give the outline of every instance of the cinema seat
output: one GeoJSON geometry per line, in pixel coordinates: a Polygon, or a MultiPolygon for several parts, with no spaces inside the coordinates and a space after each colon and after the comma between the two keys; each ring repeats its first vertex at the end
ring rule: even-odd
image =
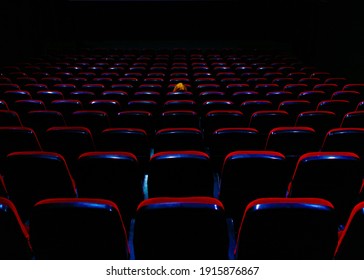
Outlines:
{"type": "Polygon", "coordinates": [[[80,198],[100,198],[112,200],[116,204],[123,215],[124,225],[129,230],[131,220],[134,216],[138,205],[144,198],[144,194],[142,189],[143,175],[142,167],[137,158],[133,154],[125,152],[90,152],[80,155],[78,162],[78,166],[75,178],[77,184],[78,194],[80,198]]]}
{"type": "Polygon", "coordinates": [[[266,197],[285,197],[288,182],[291,174],[288,173],[286,160],[283,154],[271,151],[236,151],[231,153],[226,156],[222,167],[219,198],[225,206],[227,215],[235,220],[235,227],[237,227],[246,206],[254,199],[266,197]]]}
{"type": "Polygon", "coordinates": [[[214,197],[215,179],[210,158],[206,153],[198,151],[167,151],[156,153],[152,156],[148,165],[148,198],[151,198],[164,196],[169,197],[206,196],[214,197]]]}
{"type": "Polygon", "coordinates": [[[316,198],[262,198],[252,201],[246,208],[240,226],[235,253],[238,260],[329,260],[333,259],[334,253],[338,238],[336,215],[334,206],[327,200],[316,198]]]}
{"type": "Polygon", "coordinates": [[[314,197],[326,199],[332,203],[336,210],[339,224],[343,225],[347,220],[351,210],[360,197],[362,182],[362,165],[359,156],[350,152],[330,151],[332,152],[319,152],[307,153],[301,156],[298,161],[295,170],[288,188],[287,196],[299,198],[306,197],[314,197]]]}
{"type": "Polygon", "coordinates": [[[13,152],[28,151],[41,151],[42,149],[37,137],[36,133],[30,128],[20,127],[17,126],[13,127],[0,127],[0,174],[4,174],[5,162],[7,155],[13,152]]]}
{"type": "Polygon", "coordinates": [[[96,150],[96,148],[91,131],[85,127],[67,126],[53,126],[46,130],[43,140],[42,145],[45,151],[58,153],[62,155],[65,159],[69,168],[73,173],[77,168],[77,163],[78,157],[82,154],[86,152],[91,152],[96,150]]]}
{"type": "Polygon", "coordinates": [[[138,207],[135,220],[133,242],[133,251],[136,260],[160,260],[164,259],[173,260],[225,260],[229,259],[229,239],[225,213],[222,203],[216,199],[207,197],[167,198],[162,197],[143,201],[138,207]]]}
{"type": "Polygon", "coordinates": [[[127,152],[131,153],[136,156],[141,165],[145,167],[149,160],[150,156],[151,141],[149,135],[144,130],[136,128],[110,128],[102,131],[98,140],[96,144],[99,151],[104,151],[113,152],[111,151],[127,152]]]}
{"type": "Polygon", "coordinates": [[[110,201],[101,199],[60,198],[41,200],[32,207],[32,213],[29,228],[30,240],[34,251],[35,259],[42,260],[125,260],[129,258],[129,250],[127,240],[127,236],[122,217],[116,204],[110,201]]]}
{"type": "Polygon", "coordinates": [[[221,173],[223,163],[226,156],[230,153],[235,151],[252,150],[264,150],[265,139],[259,133],[256,129],[250,128],[221,128],[214,131],[207,146],[212,161],[214,165],[215,170],[219,173],[221,173]]]}
{"type": "Polygon", "coordinates": [[[70,173],[66,162],[60,154],[40,151],[26,151],[24,152],[15,152],[8,154],[5,162],[4,179],[5,184],[8,191],[9,197],[15,204],[24,222],[28,220],[32,206],[37,202],[45,198],[76,197],[77,193],[74,179],[70,173]]]}
{"type": "Polygon", "coordinates": [[[15,126],[23,126],[23,125],[18,113],[16,111],[10,110],[0,110],[0,127],[15,126]]]}
{"type": "Polygon", "coordinates": [[[338,243],[336,249],[334,259],[339,260],[363,260],[364,256],[362,248],[363,248],[363,242],[364,226],[363,216],[364,210],[364,202],[360,202],[354,206],[346,223],[343,230],[340,234],[338,243]]]}
{"type": "Polygon", "coordinates": [[[260,133],[267,136],[272,129],[278,127],[291,126],[293,121],[290,118],[289,114],[287,112],[278,110],[264,110],[260,111],[257,111],[251,115],[249,125],[249,127],[257,129],[260,133]]]}
{"type": "Polygon", "coordinates": [[[28,231],[25,225],[21,219],[15,206],[11,201],[5,198],[0,197],[0,225],[2,229],[0,232],[0,245],[1,243],[0,258],[2,260],[28,260],[32,259],[33,255],[29,240],[29,236],[28,231]]]}

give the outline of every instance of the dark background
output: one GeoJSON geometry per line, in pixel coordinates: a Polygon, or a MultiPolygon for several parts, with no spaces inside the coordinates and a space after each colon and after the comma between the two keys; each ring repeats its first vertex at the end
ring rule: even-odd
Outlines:
{"type": "Polygon", "coordinates": [[[180,47],[241,47],[276,48],[287,49],[307,63],[313,64],[323,69],[359,82],[363,81],[364,67],[364,19],[360,2],[341,2],[325,0],[278,0],[274,1],[264,0],[179,1],[168,0],[162,1],[91,1],[74,2],[65,0],[35,0],[31,1],[21,0],[6,1],[0,3],[0,19],[1,29],[0,54],[1,65],[35,56],[46,54],[51,48],[82,47],[180,47]]]}

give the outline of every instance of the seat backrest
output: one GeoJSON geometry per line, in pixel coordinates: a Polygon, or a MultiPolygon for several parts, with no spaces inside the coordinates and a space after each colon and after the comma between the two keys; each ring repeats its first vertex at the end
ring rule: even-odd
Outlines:
{"type": "Polygon", "coordinates": [[[353,208],[346,224],[345,223],[344,229],[339,238],[335,253],[335,259],[342,260],[362,260],[364,256],[362,248],[364,244],[363,244],[364,224],[364,202],[360,202],[353,207],[353,208]]]}
{"type": "Polygon", "coordinates": [[[31,152],[16,152],[8,154],[5,163],[4,178],[5,184],[9,194],[9,198],[14,202],[23,220],[27,221],[31,209],[34,204],[42,199],[56,197],[76,197],[76,187],[72,176],[64,159],[60,154],[40,151],[33,151],[31,152]]]}
{"type": "Polygon", "coordinates": [[[187,150],[205,151],[204,139],[202,131],[196,128],[166,128],[157,131],[154,140],[154,153],[162,151],[176,151],[187,150]]]}
{"type": "Polygon", "coordinates": [[[215,259],[228,259],[229,242],[226,219],[223,204],[216,199],[207,197],[189,197],[187,198],[162,198],[148,199],[142,202],[138,207],[135,220],[133,250],[135,255],[135,259],[168,259],[172,260],[215,259]]]}
{"type": "Polygon", "coordinates": [[[336,217],[333,205],[327,200],[315,198],[263,198],[252,201],[247,207],[241,222],[235,251],[237,259],[284,260],[301,260],[332,259],[337,241],[337,224],[336,217]]]}
{"type": "Polygon", "coordinates": [[[172,196],[176,197],[197,196],[209,196],[213,197],[214,191],[214,176],[210,159],[206,153],[197,151],[168,151],[164,152],[160,152],[153,155],[150,160],[148,170],[148,197],[172,196]]]}
{"type": "Polygon", "coordinates": [[[97,150],[96,149],[92,134],[90,130],[85,127],[68,126],[60,127],[56,126],[48,129],[47,130],[44,137],[43,146],[45,151],[53,152],[61,154],[65,159],[67,163],[71,170],[74,170],[78,158],[82,153],[89,152],[97,150]]]}
{"type": "Polygon", "coordinates": [[[13,152],[28,151],[41,151],[42,148],[39,142],[36,134],[33,129],[29,128],[21,127],[15,126],[17,127],[0,127],[0,173],[3,174],[5,166],[5,161],[7,155],[13,152]]]}
{"type": "Polygon", "coordinates": [[[75,177],[77,185],[78,194],[80,198],[99,198],[108,199],[116,203],[123,215],[125,226],[129,229],[129,224],[132,217],[134,217],[138,204],[143,200],[144,196],[142,188],[142,183],[143,177],[142,168],[138,160],[133,154],[125,152],[114,152],[90,152],[82,154],[78,160],[78,168],[75,177]]]}
{"type": "Polygon", "coordinates": [[[30,239],[36,259],[61,260],[80,260],[85,259],[98,260],[119,259],[124,260],[129,258],[129,250],[127,242],[127,236],[121,215],[117,206],[111,201],[99,199],[83,199],[79,198],[69,199],[56,198],[39,201],[32,209],[32,213],[29,225],[30,239]]]}
{"type": "Polygon", "coordinates": [[[220,183],[220,193],[219,197],[226,209],[228,215],[236,220],[241,218],[246,205],[254,199],[265,197],[285,197],[287,186],[290,176],[288,172],[286,160],[283,154],[271,151],[236,151],[226,155],[222,168],[220,183]]]}
{"type": "Polygon", "coordinates": [[[2,230],[0,232],[0,242],[1,246],[0,255],[0,259],[5,260],[23,260],[32,258],[32,250],[29,241],[29,237],[28,232],[18,213],[16,208],[14,204],[9,200],[0,196],[0,226],[2,230]]]}
{"type": "Polygon", "coordinates": [[[325,199],[333,203],[338,214],[340,224],[346,221],[351,210],[359,198],[362,182],[362,165],[359,156],[353,153],[347,152],[339,152],[333,151],[331,152],[319,152],[307,153],[301,156],[298,161],[288,191],[288,197],[317,197],[325,199]]]}

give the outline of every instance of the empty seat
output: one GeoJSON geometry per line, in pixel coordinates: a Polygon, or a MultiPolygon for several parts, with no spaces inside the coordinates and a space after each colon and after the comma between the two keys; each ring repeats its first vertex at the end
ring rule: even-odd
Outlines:
{"type": "Polygon", "coordinates": [[[314,110],[315,108],[316,107],[307,100],[287,100],[281,102],[278,107],[278,110],[282,110],[287,112],[289,115],[291,119],[296,120],[297,116],[302,112],[307,111],[314,110]]]}
{"type": "Polygon", "coordinates": [[[257,129],[260,133],[264,135],[268,135],[270,131],[274,128],[279,127],[289,126],[293,123],[292,122],[288,113],[284,111],[278,110],[265,110],[261,111],[258,111],[252,114],[250,118],[249,127],[257,129]]]}
{"type": "Polygon", "coordinates": [[[149,90],[149,91],[145,89],[137,91],[131,96],[131,99],[136,100],[149,100],[154,101],[158,103],[160,102],[162,98],[160,93],[161,89],[157,88],[158,89],[149,90]],[[159,90],[160,91],[155,91],[155,90],[159,90]]]}
{"type": "Polygon", "coordinates": [[[31,128],[19,127],[0,127],[0,171],[3,175],[5,160],[7,155],[13,152],[24,151],[41,151],[42,149],[37,137],[36,133],[31,128]]]}
{"type": "Polygon", "coordinates": [[[136,128],[143,129],[148,135],[152,135],[154,134],[155,126],[154,119],[152,113],[146,111],[142,111],[127,110],[120,112],[119,112],[113,124],[112,123],[112,127],[117,128],[136,128]]]}
{"type": "Polygon", "coordinates": [[[261,97],[257,91],[243,91],[239,92],[236,92],[232,94],[231,99],[235,104],[235,105],[239,106],[244,102],[250,100],[259,100],[261,97]]]}
{"type": "Polygon", "coordinates": [[[218,110],[214,111],[211,111],[201,118],[201,126],[206,137],[209,138],[214,131],[220,128],[241,128],[247,126],[247,121],[244,115],[241,111],[235,110],[218,110]]]}
{"type": "Polygon", "coordinates": [[[316,197],[326,199],[332,203],[336,210],[338,218],[338,223],[343,224],[345,223],[352,208],[358,201],[362,183],[362,167],[359,156],[353,153],[333,151],[334,152],[319,152],[307,153],[301,156],[298,161],[288,189],[288,197],[316,197]]]}
{"type": "Polygon", "coordinates": [[[272,110],[273,109],[277,109],[279,104],[283,101],[286,100],[294,99],[294,97],[292,93],[287,91],[272,91],[274,92],[269,92],[265,95],[265,99],[266,99],[272,102],[273,106],[272,110]]]}
{"type": "Polygon", "coordinates": [[[236,250],[235,249],[237,259],[282,260],[315,260],[324,259],[329,260],[333,258],[334,253],[337,240],[337,227],[335,210],[332,204],[327,200],[315,198],[262,198],[251,202],[246,208],[242,219],[238,236],[236,250]]]}
{"type": "Polygon", "coordinates": [[[76,179],[79,198],[99,198],[108,199],[114,202],[118,207],[123,215],[125,227],[129,229],[131,219],[134,217],[138,205],[144,198],[142,187],[143,172],[138,160],[133,154],[125,152],[119,152],[114,151],[110,152],[90,152],[82,154],[78,160],[78,166],[76,179]]]}
{"type": "Polygon", "coordinates": [[[69,167],[72,172],[77,168],[77,161],[79,156],[84,153],[94,151],[96,150],[94,141],[92,135],[91,131],[85,127],[63,126],[64,127],[55,126],[46,130],[43,140],[42,145],[45,151],[53,152],[61,154],[65,159],[69,167]]]}
{"type": "Polygon", "coordinates": [[[357,91],[350,91],[346,90],[348,91],[337,91],[333,93],[332,92],[331,99],[334,100],[345,100],[349,101],[354,108],[356,107],[359,102],[363,99],[363,96],[357,91]]]}
{"type": "Polygon", "coordinates": [[[37,91],[33,96],[34,99],[38,99],[43,101],[47,107],[52,101],[56,100],[59,100],[64,99],[62,92],[58,91],[52,91],[48,90],[46,91],[37,91]]]}
{"type": "Polygon", "coordinates": [[[133,246],[133,251],[135,255],[135,259],[146,259],[163,260],[161,259],[182,260],[207,259],[224,260],[229,259],[229,238],[224,208],[221,202],[216,199],[204,197],[189,197],[187,198],[156,198],[143,201],[138,207],[135,222],[133,246]]]}
{"type": "Polygon", "coordinates": [[[265,141],[256,129],[250,128],[221,128],[214,131],[210,138],[210,140],[208,144],[209,152],[215,168],[220,174],[221,172],[222,165],[225,158],[230,152],[248,150],[263,150],[265,141]]]}
{"type": "Polygon", "coordinates": [[[166,111],[162,113],[161,114],[158,119],[156,125],[157,129],[170,128],[199,128],[200,126],[200,119],[197,113],[197,112],[190,110],[176,110],[172,111],[166,111]]]}
{"type": "Polygon", "coordinates": [[[323,91],[315,90],[311,90],[313,91],[304,91],[298,94],[297,99],[309,101],[312,106],[316,109],[318,103],[319,104],[321,101],[329,99],[331,95],[323,91]]]}
{"type": "Polygon", "coordinates": [[[111,120],[110,121],[110,122],[114,121],[111,119],[114,119],[119,111],[121,111],[121,106],[119,102],[117,100],[97,99],[98,100],[94,100],[90,101],[87,107],[89,110],[104,111],[108,115],[111,120]]]}
{"type": "Polygon", "coordinates": [[[130,100],[127,105],[126,110],[131,111],[145,111],[149,112],[153,115],[157,115],[159,112],[160,108],[159,104],[155,101],[151,100],[130,100]]]}
{"type": "Polygon", "coordinates": [[[45,110],[41,110],[39,111],[31,111],[27,113],[24,117],[24,125],[31,128],[35,131],[41,142],[42,142],[47,129],[51,127],[59,126],[66,126],[66,123],[61,113],[57,111],[45,110]]]}
{"type": "Polygon", "coordinates": [[[362,144],[364,139],[364,128],[358,128],[352,127],[354,128],[337,128],[329,130],[322,144],[321,151],[333,151],[348,152],[352,152],[358,155],[361,159],[364,158],[364,148],[362,144]]]}
{"type": "Polygon", "coordinates": [[[0,100],[0,110],[9,110],[9,108],[5,100],[0,100]]]}
{"type": "Polygon", "coordinates": [[[348,83],[350,84],[345,84],[342,89],[342,90],[347,91],[358,91],[363,98],[364,94],[364,84],[362,83],[348,83]]]}
{"type": "Polygon", "coordinates": [[[268,136],[266,143],[265,150],[279,152],[283,154],[286,158],[289,172],[293,172],[297,161],[300,156],[308,152],[314,152],[319,151],[321,144],[313,128],[307,127],[280,127],[271,130],[268,136]]]}
{"type": "Polygon", "coordinates": [[[274,108],[274,106],[272,102],[268,100],[263,100],[259,99],[261,100],[253,100],[243,101],[245,102],[241,103],[240,108],[243,113],[246,117],[248,119],[250,119],[251,115],[256,112],[258,111],[267,110],[273,110],[274,108]]]}
{"type": "Polygon", "coordinates": [[[13,126],[22,126],[22,122],[17,112],[16,111],[8,110],[0,110],[0,127],[13,126]]]}
{"type": "Polygon", "coordinates": [[[100,83],[86,83],[81,86],[81,90],[93,92],[96,96],[100,96],[101,94],[105,89],[105,85],[100,83]]]}
{"type": "Polygon", "coordinates": [[[208,196],[213,197],[214,194],[215,180],[211,162],[209,157],[206,153],[197,151],[169,151],[156,153],[152,156],[148,165],[148,198],[167,196],[176,197],[199,196],[208,196]]]}
{"type": "Polygon", "coordinates": [[[110,100],[117,100],[122,108],[126,107],[128,100],[129,102],[129,97],[127,92],[123,91],[111,90],[107,91],[103,91],[101,95],[102,100],[103,99],[110,100]]]}
{"type": "Polygon", "coordinates": [[[19,100],[14,103],[13,106],[14,111],[16,111],[21,119],[25,118],[28,112],[33,111],[37,111],[46,110],[46,108],[44,102],[40,100],[29,99],[27,100],[19,100]]]}
{"type": "Polygon", "coordinates": [[[335,113],[330,111],[307,111],[301,113],[297,116],[295,126],[303,126],[310,127],[314,129],[318,137],[318,141],[323,141],[323,139],[328,131],[331,129],[339,126],[339,121],[335,113]]]}
{"type": "Polygon", "coordinates": [[[36,92],[40,91],[44,91],[48,90],[48,86],[44,84],[37,83],[35,84],[27,84],[23,86],[22,85],[22,89],[27,91],[32,95],[30,96],[35,96],[36,92]]]}
{"type": "Polygon", "coordinates": [[[155,136],[154,143],[154,153],[162,151],[178,151],[187,150],[205,151],[203,134],[200,129],[194,128],[166,128],[157,131],[155,136]]]}
{"type": "Polygon", "coordinates": [[[204,102],[203,102],[200,107],[199,111],[201,115],[207,114],[208,112],[216,110],[233,110],[237,109],[237,107],[232,101],[228,100],[209,100],[204,102]]]}
{"type": "Polygon", "coordinates": [[[96,96],[94,92],[90,91],[72,91],[71,93],[70,91],[69,98],[72,99],[79,100],[82,104],[83,108],[87,108],[87,106],[92,100],[96,99],[96,96]]]}
{"type": "Polygon", "coordinates": [[[341,89],[340,88],[337,84],[330,84],[326,83],[324,84],[316,84],[313,89],[315,91],[323,91],[330,96],[335,92],[341,89]]]}
{"type": "Polygon", "coordinates": [[[291,84],[286,84],[283,88],[284,91],[288,91],[293,93],[296,97],[297,96],[302,92],[307,91],[309,90],[309,86],[307,84],[299,83],[295,83],[291,84]]]}
{"type": "Polygon", "coordinates": [[[335,113],[339,121],[341,121],[343,117],[346,113],[351,111],[355,109],[355,105],[354,107],[348,100],[322,100],[317,106],[317,111],[330,111],[335,113]]]}
{"type": "Polygon", "coordinates": [[[111,201],[99,199],[68,199],[56,198],[39,201],[33,208],[30,224],[30,240],[33,247],[36,259],[51,260],[108,260],[113,259],[124,260],[129,258],[129,250],[127,242],[127,236],[121,215],[116,205],[111,201]]]}
{"type": "Polygon", "coordinates": [[[8,154],[5,164],[4,177],[5,184],[9,193],[9,197],[15,204],[23,220],[27,222],[32,206],[37,202],[46,198],[69,197],[76,197],[76,189],[74,181],[70,173],[66,162],[62,156],[56,153],[36,151],[30,152],[16,152],[8,154]]]}
{"type": "Polygon", "coordinates": [[[183,99],[179,100],[167,100],[163,105],[163,109],[164,113],[165,111],[184,110],[190,110],[194,111],[197,110],[197,105],[196,101],[192,100],[186,100],[183,99]]]}
{"type": "Polygon", "coordinates": [[[97,110],[79,110],[81,111],[76,111],[72,113],[69,125],[74,126],[82,126],[88,128],[91,132],[93,136],[97,138],[102,131],[110,127],[110,122],[108,114],[106,112],[97,110]]]}
{"type": "Polygon", "coordinates": [[[364,202],[359,202],[352,210],[347,222],[346,223],[343,232],[340,233],[339,240],[336,249],[334,258],[338,260],[361,260],[364,258],[363,249],[363,238],[364,230],[363,226],[364,222],[363,220],[364,206],[364,202]]]}
{"type": "Polygon", "coordinates": [[[207,101],[212,100],[226,100],[227,98],[225,92],[219,91],[206,91],[202,92],[196,97],[197,101],[201,103],[202,104],[207,101]]]}
{"type": "Polygon", "coordinates": [[[131,153],[137,157],[139,161],[144,167],[149,160],[151,144],[150,143],[150,138],[144,130],[136,128],[110,128],[102,131],[99,138],[98,143],[97,141],[98,150],[105,151],[114,151],[127,152],[131,153]]]}
{"type": "Polygon", "coordinates": [[[0,232],[0,245],[1,243],[0,258],[2,260],[29,260],[33,257],[31,248],[29,240],[29,235],[27,229],[25,225],[22,221],[14,204],[9,200],[0,196],[0,225],[2,229],[0,232]]]}
{"type": "Polygon", "coordinates": [[[57,84],[53,85],[52,89],[55,90],[62,92],[63,96],[66,98],[70,98],[70,93],[77,90],[77,86],[71,83],[67,84],[68,83],[60,83],[62,84],[57,84]]]}
{"type": "Polygon", "coordinates": [[[16,90],[20,90],[20,89],[19,85],[15,84],[4,83],[0,84],[0,94],[2,94],[7,91],[16,90]]]}
{"type": "Polygon", "coordinates": [[[259,96],[264,96],[269,92],[279,91],[281,89],[279,85],[275,84],[263,83],[258,83],[254,88],[254,90],[258,92],[261,95],[259,96]]]}
{"type": "Polygon", "coordinates": [[[315,72],[311,73],[310,77],[313,78],[319,78],[321,82],[325,82],[324,81],[332,76],[331,73],[327,72],[319,71],[321,72],[313,71],[315,72]]]}
{"type": "Polygon", "coordinates": [[[10,91],[5,91],[5,92],[1,94],[1,98],[7,103],[10,109],[14,109],[14,103],[19,100],[28,100],[32,99],[32,97],[28,91],[20,90],[12,90],[10,91]]]}
{"type": "Polygon", "coordinates": [[[73,112],[82,110],[83,108],[81,101],[74,99],[64,99],[60,100],[55,100],[51,102],[52,103],[48,105],[48,109],[60,112],[63,116],[67,124],[70,122],[71,116],[73,112]]]}
{"type": "Polygon", "coordinates": [[[332,78],[328,78],[323,82],[326,84],[336,84],[340,87],[338,88],[343,88],[347,83],[347,78],[343,77],[330,77],[332,78]]]}
{"type": "Polygon", "coordinates": [[[350,112],[346,113],[342,119],[342,121],[340,127],[345,128],[364,128],[364,111],[352,111],[354,112],[350,112]]]}
{"type": "Polygon", "coordinates": [[[219,198],[224,205],[228,216],[233,218],[235,222],[235,227],[237,227],[246,206],[254,199],[266,197],[285,197],[290,175],[287,168],[286,160],[283,154],[271,151],[235,151],[226,156],[222,167],[222,171],[220,183],[220,191],[219,198]]]}

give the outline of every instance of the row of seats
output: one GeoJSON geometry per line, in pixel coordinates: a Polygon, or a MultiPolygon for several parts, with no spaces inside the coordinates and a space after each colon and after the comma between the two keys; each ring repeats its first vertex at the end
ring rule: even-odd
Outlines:
{"type": "Polygon", "coordinates": [[[126,128],[143,129],[151,138],[159,129],[178,128],[189,128],[200,129],[206,137],[210,137],[217,129],[226,128],[249,128],[256,129],[262,134],[266,136],[273,128],[290,126],[301,127],[311,127],[323,138],[329,130],[335,128],[364,128],[364,111],[350,111],[341,116],[337,113],[330,111],[323,110],[313,111],[304,111],[300,113],[293,119],[291,115],[286,111],[280,110],[260,110],[253,113],[249,119],[241,112],[237,110],[214,110],[207,112],[204,116],[200,117],[195,111],[189,110],[179,110],[167,111],[154,118],[150,112],[129,110],[120,112],[114,115],[110,115],[103,111],[95,110],[77,110],[67,115],[58,111],[48,110],[37,110],[24,113],[20,115],[16,111],[8,110],[0,110],[0,127],[13,126],[22,126],[32,128],[38,133],[40,137],[51,127],[82,126],[87,128],[97,136],[104,130],[110,128],[126,128]]]}
{"type": "Polygon", "coordinates": [[[121,212],[112,201],[100,199],[58,198],[41,200],[33,206],[31,219],[28,228],[23,224],[13,203],[5,198],[0,198],[0,224],[7,229],[1,231],[1,259],[48,259],[52,260],[75,259],[173,259],[267,259],[290,260],[301,259],[305,260],[318,259],[361,259],[363,255],[361,248],[362,244],[364,203],[358,203],[352,210],[344,231],[338,233],[334,206],[327,200],[316,198],[265,198],[254,200],[246,207],[237,236],[231,235],[223,204],[217,199],[205,197],[171,198],[163,198],[147,199],[139,204],[133,226],[132,234],[128,236],[124,224],[121,212]]]}
{"type": "Polygon", "coordinates": [[[261,97],[270,92],[277,92],[282,91],[291,93],[291,98],[297,97],[301,92],[312,91],[318,91],[327,95],[331,95],[332,93],[341,91],[358,92],[362,94],[363,90],[363,84],[349,83],[339,86],[338,84],[317,82],[317,84],[313,84],[305,83],[301,80],[296,83],[287,81],[287,83],[270,83],[262,78],[248,78],[245,83],[241,80],[233,81],[235,80],[222,81],[222,84],[211,78],[205,78],[204,80],[198,79],[192,84],[188,83],[189,79],[171,79],[172,82],[165,85],[159,82],[149,83],[142,83],[137,86],[126,82],[112,83],[108,84],[99,82],[89,83],[85,82],[78,85],[71,83],[56,83],[50,86],[40,83],[29,83],[25,84],[9,83],[9,78],[3,78],[0,82],[0,94],[9,91],[21,91],[28,94],[33,98],[40,96],[43,92],[52,91],[59,96],[59,99],[64,98],[69,98],[77,92],[82,92],[93,93],[94,98],[102,96],[104,92],[117,91],[125,92],[131,98],[141,98],[145,92],[151,92],[150,97],[157,101],[167,98],[168,99],[182,97],[186,98],[197,97],[203,93],[208,92],[215,92],[226,98],[232,98],[234,93],[250,91],[256,92],[261,97]],[[184,82],[188,91],[183,94],[177,95],[172,93],[175,86],[179,82],[184,82]]]}
{"type": "MultiPolygon", "coordinates": [[[[0,127],[0,174],[2,174],[3,166],[2,162],[9,153],[20,151],[41,151],[56,152],[63,155],[72,169],[79,156],[83,153],[99,151],[120,152],[129,152],[135,155],[144,166],[153,154],[165,151],[184,151],[193,150],[207,153],[211,157],[215,170],[220,172],[224,158],[231,152],[242,150],[263,150],[280,152],[292,162],[293,168],[298,157],[307,152],[330,151],[340,151],[356,153],[360,158],[364,158],[364,152],[362,143],[364,135],[364,128],[359,127],[337,128],[327,128],[327,132],[323,135],[322,131],[306,126],[280,127],[271,129],[267,134],[261,132],[254,128],[232,128],[228,127],[218,128],[208,137],[198,128],[166,128],[158,130],[152,138],[145,130],[134,128],[106,128],[96,135],[85,126],[52,126],[39,131],[40,121],[35,130],[29,127],[15,126],[0,127]]],[[[324,124],[317,122],[317,125],[324,124]]]]}
{"type": "MultiPolygon", "coordinates": [[[[266,101],[265,109],[278,109],[282,101],[305,100],[311,102],[307,107],[309,110],[322,109],[322,102],[337,102],[345,100],[347,101],[346,107],[342,108],[348,110],[355,110],[359,102],[363,100],[363,94],[358,90],[337,90],[333,91],[321,90],[307,90],[301,89],[295,94],[292,89],[269,89],[267,84],[262,84],[264,87],[264,93],[260,93],[257,89],[250,90],[245,88],[235,90],[230,96],[225,91],[209,90],[199,92],[199,93],[187,91],[178,92],[169,92],[165,95],[158,91],[145,90],[136,92],[131,94],[126,91],[119,89],[103,91],[98,96],[92,91],[80,90],[78,91],[74,90],[65,95],[64,90],[39,90],[32,94],[29,91],[16,89],[0,91],[0,98],[8,103],[8,108],[17,110],[17,108],[25,105],[16,103],[16,101],[23,100],[36,100],[26,102],[31,103],[39,103],[34,105],[41,109],[45,107],[58,109],[59,104],[52,104],[52,101],[65,100],[78,100],[79,104],[72,105],[78,110],[85,109],[92,109],[103,110],[109,113],[134,109],[150,111],[151,113],[163,111],[166,107],[170,107],[171,102],[179,103],[179,107],[185,109],[200,110],[201,108],[205,112],[215,109],[236,110],[244,110],[246,105],[243,102],[250,101],[266,101]],[[188,100],[190,104],[183,102],[180,100],[188,100]],[[212,100],[215,104],[211,105],[212,100]]],[[[7,84],[0,84],[0,90],[2,86],[7,86],[7,84]]]]}
{"type": "Polygon", "coordinates": [[[3,186],[1,190],[2,196],[10,198],[15,204],[22,218],[27,223],[33,205],[42,199],[63,197],[102,198],[114,201],[124,214],[127,229],[139,203],[148,198],[202,196],[218,198],[224,205],[228,216],[232,218],[236,227],[247,204],[256,198],[271,197],[317,197],[329,200],[335,207],[338,218],[338,227],[342,226],[347,220],[350,209],[362,199],[363,164],[358,155],[350,152],[321,152],[305,153],[299,158],[292,174],[290,163],[283,154],[271,151],[235,151],[226,156],[219,175],[214,172],[210,158],[206,153],[198,151],[178,151],[160,152],[153,155],[149,161],[147,171],[143,170],[138,160],[133,154],[125,152],[92,152],[81,154],[76,163],[74,170],[70,171],[64,158],[58,153],[35,151],[9,153],[4,161],[3,186]]]}

